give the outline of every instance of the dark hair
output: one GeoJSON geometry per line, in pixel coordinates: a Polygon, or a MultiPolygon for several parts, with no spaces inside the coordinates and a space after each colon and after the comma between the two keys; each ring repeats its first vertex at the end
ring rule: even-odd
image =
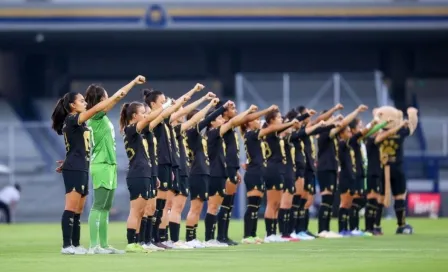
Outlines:
{"type": "Polygon", "coordinates": [[[300,106],[298,106],[296,110],[299,114],[303,114],[306,113],[306,107],[302,105],[300,106]]]}
{"type": "MultiPolygon", "coordinates": [[[[212,122],[215,121],[216,121],[216,120],[219,116],[216,117],[216,118],[209,123],[207,125],[207,130],[210,130],[212,127],[212,122]]],[[[206,114],[206,116],[210,115],[212,113],[216,110],[215,108],[211,108],[206,114]]]]}
{"type": "Polygon", "coordinates": [[[144,106],[142,103],[138,102],[134,102],[130,103],[127,103],[123,104],[120,113],[120,120],[119,118],[120,131],[123,131],[125,127],[130,123],[128,122],[132,119],[132,115],[136,113],[138,108],[144,106]]]}
{"type": "Polygon", "coordinates": [[[357,125],[359,124],[360,120],[359,118],[356,118],[350,122],[349,125],[348,125],[350,129],[356,129],[357,125]]]}
{"type": "Polygon", "coordinates": [[[142,93],[143,95],[144,102],[150,107],[151,107],[151,102],[156,102],[157,98],[161,95],[163,95],[164,94],[160,91],[151,89],[143,89],[142,93]]]}
{"type": "Polygon", "coordinates": [[[15,182],[14,187],[15,187],[17,191],[21,192],[21,188],[20,184],[16,183],[15,182]]]}
{"type": "Polygon", "coordinates": [[[103,97],[105,96],[106,92],[106,90],[101,86],[97,84],[90,84],[86,90],[85,99],[87,103],[87,109],[90,109],[100,102],[103,97]]]}
{"type": "Polygon", "coordinates": [[[248,123],[250,122],[245,122],[247,123],[244,123],[240,125],[240,129],[243,135],[247,132],[248,128],[248,123]]]}
{"type": "Polygon", "coordinates": [[[72,103],[76,100],[76,96],[80,93],[74,92],[67,92],[63,97],[59,99],[56,105],[52,114],[51,118],[53,122],[52,125],[52,129],[56,131],[58,135],[62,135],[62,130],[64,122],[67,116],[71,111],[70,104],[72,103]]]}
{"type": "Polygon", "coordinates": [[[294,109],[292,109],[286,114],[285,119],[292,120],[294,120],[297,116],[300,113],[298,112],[294,109]]]}
{"type": "Polygon", "coordinates": [[[200,111],[197,109],[195,109],[193,110],[187,114],[186,119],[189,120],[196,114],[200,111]]]}
{"type": "Polygon", "coordinates": [[[269,122],[276,118],[277,114],[281,113],[278,111],[280,110],[274,110],[276,111],[271,111],[266,114],[265,117],[266,124],[267,124],[271,123],[269,122]]]}

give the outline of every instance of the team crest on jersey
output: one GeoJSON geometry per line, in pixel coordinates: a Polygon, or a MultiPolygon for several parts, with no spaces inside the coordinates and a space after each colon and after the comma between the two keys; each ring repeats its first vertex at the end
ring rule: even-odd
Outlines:
{"type": "Polygon", "coordinates": [[[283,187],[283,183],[281,183],[279,187],[280,187],[281,190],[283,187]]]}
{"type": "Polygon", "coordinates": [[[163,187],[167,187],[168,183],[167,185],[167,182],[163,182],[163,187]]]}
{"type": "Polygon", "coordinates": [[[84,191],[85,187],[83,184],[81,187],[82,191],[84,191]]]}

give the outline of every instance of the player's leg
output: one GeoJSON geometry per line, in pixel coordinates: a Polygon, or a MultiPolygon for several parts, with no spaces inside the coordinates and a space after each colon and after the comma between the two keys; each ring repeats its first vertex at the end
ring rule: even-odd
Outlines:
{"type": "Polygon", "coordinates": [[[340,194],[340,204],[338,212],[338,220],[339,234],[343,236],[351,236],[351,233],[349,229],[349,220],[351,215],[350,212],[352,206],[353,196],[351,190],[352,185],[350,179],[340,176],[339,181],[338,190],[340,194]]]}
{"type": "MultiPolygon", "coordinates": [[[[100,236],[100,228],[104,228],[101,223],[102,215],[105,211],[103,210],[107,203],[108,196],[111,190],[101,187],[98,188],[94,189],[94,198],[92,207],[90,211],[88,221],[90,233],[90,239],[89,254],[105,254],[112,253],[107,250],[104,250],[104,241],[100,242],[99,238],[105,238],[100,236]]],[[[93,178],[95,176],[92,172],[93,178]]],[[[107,241],[106,246],[107,248],[107,241]]]]}
{"type": "Polygon", "coordinates": [[[189,249],[190,247],[185,244],[186,243],[179,239],[180,234],[181,214],[185,206],[189,193],[187,179],[187,177],[182,177],[182,175],[179,179],[175,197],[173,198],[173,202],[171,210],[169,216],[169,227],[171,239],[173,243],[173,249],[189,249]]]}
{"type": "Polygon", "coordinates": [[[321,171],[317,173],[318,175],[318,182],[319,182],[321,198],[322,198],[318,214],[318,236],[324,238],[328,237],[330,233],[330,223],[333,204],[334,199],[333,192],[335,187],[336,181],[336,172],[332,171],[321,171]]]}
{"type": "Polygon", "coordinates": [[[291,236],[290,222],[291,218],[290,217],[290,213],[292,206],[293,198],[296,191],[293,173],[284,175],[285,183],[283,187],[283,193],[281,199],[280,207],[278,215],[279,229],[283,239],[286,239],[290,241],[295,242],[299,241],[299,239],[291,236]]]}
{"type": "Polygon", "coordinates": [[[368,232],[372,234],[375,234],[374,230],[374,226],[377,212],[378,208],[378,203],[377,201],[379,197],[380,185],[380,181],[379,177],[374,176],[371,176],[367,177],[367,193],[366,195],[367,201],[365,213],[365,228],[366,232],[368,232]]]}
{"type": "Polygon", "coordinates": [[[88,172],[74,171],[74,175],[81,183],[81,198],[78,203],[78,206],[75,212],[73,219],[72,244],[75,250],[75,254],[79,253],[80,254],[85,254],[89,251],[83,247],[80,243],[81,229],[81,225],[80,218],[84,208],[88,193],[88,172]]]}
{"type": "Polygon", "coordinates": [[[189,177],[190,193],[191,204],[190,205],[190,209],[187,216],[186,225],[186,243],[189,247],[194,248],[204,248],[205,246],[197,239],[196,234],[196,230],[197,226],[203,206],[204,202],[208,200],[208,175],[193,175],[189,177]]]}
{"type": "Polygon", "coordinates": [[[157,192],[155,218],[155,222],[153,226],[153,234],[154,244],[158,247],[167,249],[167,246],[162,243],[163,242],[160,237],[162,231],[162,235],[166,230],[161,230],[160,226],[162,222],[162,219],[167,200],[168,197],[169,185],[171,182],[171,175],[172,177],[171,167],[168,165],[158,165],[158,178],[160,182],[160,185],[157,192]]]}
{"type": "Polygon", "coordinates": [[[292,203],[292,207],[290,211],[290,224],[291,236],[295,238],[298,238],[298,234],[300,233],[299,222],[299,216],[301,208],[300,206],[301,200],[302,195],[304,195],[304,170],[302,171],[297,170],[296,172],[296,176],[295,187],[296,191],[293,197],[292,203]]]}
{"type": "Polygon", "coordinates": [[[385,188],[385,179],[384,172],[383,172],[379,180],[379,189],[377,201],[378,205],[377,206],[377,210],[375,215],[374,228],[374,235],[383,235],[381,224],[382,217],[384,208],[385,188]]]}
{"type": "Polygon", "coordinates": [[[172,201],[175,195],[175,192],[173,188],[173,186],[175,183],[177,188],[178,180],[178,168],[170,168],[170,172],[168,184],[166,187],[169,190],[167,190],[165,207],[163,209],[163,215],[162,213],[161,223],[159,227],[159,236],[160,240],[163,244],[169,248],[173,244],[169,242],[168,228],[169,218],[169,213],[172,207],[172,201]]]}
{"type": "Polygon", "coordinates": [[[393,165],[391,168],[391,189],[394,200],[394,208],[397,220],[397,226],[396,234],[412,234],[413,230],[412,226],[406,223],[406,179],[403,171],[401,166],[393,165]]]}
{"type": "Polygon", "coordinates": [[[222,243],[226,243],[229,245],[238,245],[234,240],[229,239],[228,234],[230,224],[231,214],[233,207],[234,203],[235,195],[237,191],[237,186],[239,182],[238,177],[239,179],[238,168],[227,167],[228,178],[226,184],[226,193],[222,202],[221,208],[218,214],[218,233],[217,240],[222,243]]]}
{"type": "Polygon", "coordinates": [[[208,194],[209,195],[208,202],[207,211],[205,219],[205,241],[204,245],[207,247],[226,247],[229,245],[226,243],[222,243],[215,239],[215,226],[216,228],[218,210],[226,194],[225,186],[226,182],[226,178],[214,177],[210,177],[209,183],[208,194]]]}
{"type": "Polygon", "coordinates": [[[271,169],[267,168],[266,171],[266,180],[267,200],[265,213],[264,218],[265,218],[266,234],[264,241],[266,243],[288,241],[277,236],[277,220],[278,212],[280,205],[282,193],[283,180],[283,176],[275,169],[271,169]]]}
{"type": "Polygon", "coordinates": [[[304,240],[312,240],[317,236],[309,231],[309,208],[313,205],[314,201],[315,187],[315,173],[310,170],[305,170],[304,187],[302,198],[300,201],[300,207],[301,207],[299,215],[299,233],[298,238],[304,240]]]}
{"type": "Polygon", "coordinates": [[[259,173],[245,173],[244,180],[245,184],[247,193],[247,203],[246,210],[244,216],[244,233],[243,238],[241,242],[244,244],[257,244],[262,243],[263,240],[257,237],[257,232],[258,212],[262,197],[263,197],[264,184],[262,175],[259,173]]]}

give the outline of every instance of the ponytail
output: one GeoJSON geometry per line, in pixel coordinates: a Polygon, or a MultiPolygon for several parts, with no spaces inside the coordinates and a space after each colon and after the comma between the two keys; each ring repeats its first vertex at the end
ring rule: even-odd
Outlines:
{"type": "Polygon", "coordinates": [[[56,131],[58,135],[62,135],[63,134],[62,130],[64,125],[64,122],[67,116],[70,112],[71,111],[70,104],[74,102],[78,93],[74,92],[68,92],[70,93],[66,93],[63,97],[59,99],[56,105],[52,114],[51,118],[53,122],[52,125],[52,129],[56,131]]]}
{"type": "Polygon", "coordinates": [[[129,125],[129,121],[133,119],[133,114],[137,113],[138,108],[144,106],[142,103],[138,102],[134,102],[130,103],[127,103],[123,104],[120,113],[120,117],[119,121],[120,131],[123,132],[125,127],[129,125]]]}
{"type": "Polygon", "coordinates": [[[142,93],[143,95],[143,99],[146,104],[152,109],[151,102],[154,102],[155,103],[158,97],[164,94],[160,91],[151,89],[143,89],[142,93]]]}
{"type": "Polygon", "coordinates": [[[100,102],[101,102],[102,98],[105,97],[106,92],[104,88],[103,87],[96,84],[90,84],[86,90],[85,99],[87,103],[87,110],[91,109],[93,107],[100,102]]]}

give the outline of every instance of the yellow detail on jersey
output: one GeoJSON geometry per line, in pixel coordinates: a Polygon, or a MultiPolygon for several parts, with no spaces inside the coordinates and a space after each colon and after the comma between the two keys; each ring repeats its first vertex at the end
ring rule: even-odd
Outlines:
{"type": "Polygon", "coordinates": [[[280,139],[279,141],[280,149],[282,157],[282,163],[285,164],[287,163],[285,148],[285,143],[283,139],[280,139]]]}

